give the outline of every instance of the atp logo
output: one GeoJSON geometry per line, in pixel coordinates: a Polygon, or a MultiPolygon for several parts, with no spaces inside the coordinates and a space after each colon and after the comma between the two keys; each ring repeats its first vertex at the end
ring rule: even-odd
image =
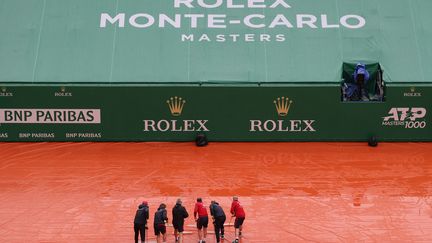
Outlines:
{"type": "Polygon", "coordinates": [[[383,117],[382,126],[402,126],[405,128],[425,128],[427,124],[426,125],[425,117],[427,113],[426,109],[422,107],[414,107],[410,108],[406,107],[399,108],[391,108],[389,112],[388,111],[389,116],[383,117]]]}

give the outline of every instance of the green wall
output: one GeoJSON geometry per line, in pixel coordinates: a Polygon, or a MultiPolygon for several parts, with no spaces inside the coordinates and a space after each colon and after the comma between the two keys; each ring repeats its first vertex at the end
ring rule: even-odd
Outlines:
{"type": "Polygon", "coordinates": [[[431,110],[432,86],[424,84],[387,86],[385,102],[358,102],[344,103],[340,101],[340,90],[338,85],[249,85],[233,85],[229,86],[215,85],[193,85],[149,86],[131,85],[127,86],[105,85],[94,86],[60,85],[3,85],[0,94],[0,141],[191,141],[199,131],[199,122],[204,123],[205,131],[210,141],[365,141],[371,135],[377,136],[380,141],[432,141],[431,115],[427,112],[431,110]],[[100,110],[100,123],[84,123],[96,121],[95,112],[89,117],[86,112],[79,118],[79,112],[66,121],[72,122],[80,118],[81,124],[65,124],[64,112],[73,109],[100,110]],[[167,100],[176,96],[186,100],[179,116],[174,116],[171,112],[167,100]],[[279,97],[288,97],[291,102],[287,116],[279,116],[274,101],[279,97]],[[167,122],[171,124],[171,129],[179,130],[183,124],[183,131],[153,131],[152,122],[156,130],[158,122],[162,130],[166,129],[167,122]],[[392,116],[387,122],[392,123],[399,122],[403,125],[383,125],[384,117],[392,116]],[[255,120],[255,131],[251,131],[251,120],[255,120]],[[271,131],[276,123],[276,128],[292,131],[271,131]],[[424,128],[405,128],[410,125],[420,126],[424,128]],[[388,114],[396,109],[397,114],[388,114]],[[173,120],[177,127],[172,128],[173,120]],[[23,117],[27,110],[27,119],[23,117]],[[10,109],[16,109],[14,114],[10,109]],[[412,123],[409,117],[414,117],[412,123]],[[53,110],[57,111],[57,118],[53,110]]]}

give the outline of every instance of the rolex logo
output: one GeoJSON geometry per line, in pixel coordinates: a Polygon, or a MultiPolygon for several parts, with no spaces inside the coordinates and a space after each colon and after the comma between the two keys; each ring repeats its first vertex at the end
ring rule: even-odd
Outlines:
{"type": "Polygon", "coordinates": [[[404,96],[407,97],[421,97],[422,95],[422,93],[417,90],[416,87],[410,87],[409,90],[409,92],[404,92],[404,96]]]}
{"type": "Polygon", "coordinates": [[[72,97],[72,92],[65,92],[67,91],[65,86],[61,86],[63,87],[60,87],[60,91],[54,92],[54,96],[57,97],[72,97]]]}
{"type": "Polygon", "coordinates": [[[1,87],[0,97],[4,97],[13,96],[13,93],[12,92],[8,92],[8,89],[5,87],[1,87]]]}
{"type": "MultiPolygon", "coordinates": [[[[188,119],[184,120],[180,119],[167,119],[155,120],[148,119],[143,120],[144,124],[143,132],[177,132],[175,133],[182,132],[207,132],[211,131],[207,128],[207,125],[208,120],[194,120],[188,119]]],[[[169,108],[172,115],[176,117],[181,116],[186,101],[181,97],[174,96],[169,98],[166,102],[169,108]]]]}
{"type": "Polygon", "coordinates": [[[275,100],[274,101],[274,102],[277,112],[279,116],[287,116],[291,105],[293,102],[291,99],[290,101],[288,97],[280,97],[275,100]]]}
{"type": "Polygon", "coordinates": [[[173,116],[180,116],[182,112],[184,105],[186,102],[185,100],[180,97],[174,96],[176,97],[171,97],[168,101],[167,99],[167,103],[169,107],[170,111],[173,116]]]}

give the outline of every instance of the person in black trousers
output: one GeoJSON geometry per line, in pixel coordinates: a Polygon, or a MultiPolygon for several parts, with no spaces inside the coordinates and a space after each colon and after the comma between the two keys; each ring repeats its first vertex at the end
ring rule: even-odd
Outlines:
{"type": "Polygon", "coordinates": [[[226,220],[226,216],[221,206],[215,201],[211,201],[210,208],[210,212],[213,219],[213,222],[215,231],[216,241],[219,243],[221,239],[224,239],[224,224],[226,220]]]}
{"type": "Polygon", "coordinates": [[[181,243],[183,242],[184,221],[189,215],[184,206],[182,206],[182,202],[181,199],[177,199],[176,204],[173,208],[172,211],[173,218],[172,223],[173,225],[176,242],[181,243]]]}
{"type": "Polygon", "coordinates": [[[148,203],[144,200],[138,207],[134,220],[134,230],[135,234],[134,239],[135,239],[135,243],[138,243],[138,239],[139,233],[141,236],[141,242],[145,242],[145,233],[147,221],[149,218],[149,212],[148,203]]]}

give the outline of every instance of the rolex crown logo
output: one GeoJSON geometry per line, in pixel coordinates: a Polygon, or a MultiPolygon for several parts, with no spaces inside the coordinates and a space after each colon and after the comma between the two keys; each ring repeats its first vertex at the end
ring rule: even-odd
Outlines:
{"type": "Polygon", "coordinates": [[[61,86],[60,91],[64,93],[65,91],[66,93],[66,87],[62,87],[61,86]]]}
{"type": "Polygon", "coordinates": [[[2,87],[1,90],[4,94],[7,90],[6,87],[2,87]]]}
{"type": "Polygon", "coordinates": [[[415,87],[411,87],[410,90],[413,94],[415,91],[415,87]]]}
{"type": "Polygon", "coordinates": [[[173,116],[180,116],[182,112],[184,105],[186,102],[185,100],[180,97],[174,96],[176,97],[171,97],[168,101],[167,99],[167,103],[169,107],[170,111],[173,116]]]}
{"type": "Polygon", "coordinates": [[[291,99],[290,101],[288,97],[280,97],[275,100],[274,101],[274,102],[277,112],[279,116],[287,116],[291,105],[293,102],[291,99]]]}

